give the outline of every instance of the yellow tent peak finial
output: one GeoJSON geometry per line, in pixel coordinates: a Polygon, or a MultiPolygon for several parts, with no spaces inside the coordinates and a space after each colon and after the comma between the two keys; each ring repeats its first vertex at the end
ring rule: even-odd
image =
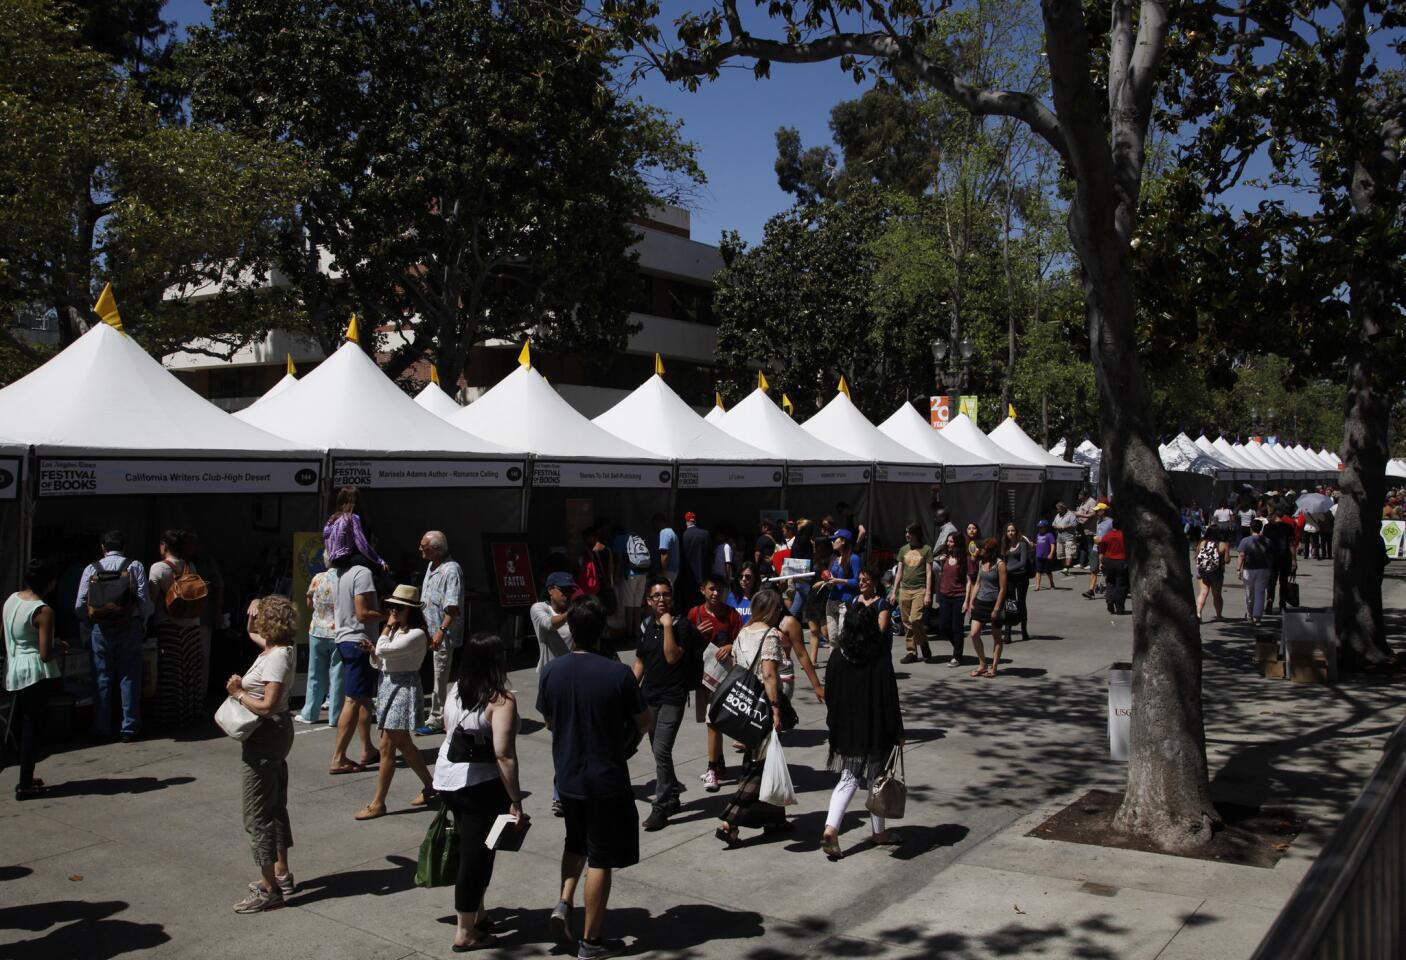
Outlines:
{"type": "Polygon", "coordinates": [[[518,357],[519,364],[524,367],[531,368],[530,340],[525,339],[518,357]]]}
{"type": "Polygon", "coordinates": [[[715,391],[715,405],[718,409],[725,410],[725,408],[721,396],[720,392],[715,391]]]}
{"type": "Polygon", "coordinates": [[[665,368],[660,353],[656,352],[655,357],[654,373],[662,378],[665,374],[665,368]]]}
{"type": "Polygon", "coordinates": [[[295,376],[297,372],[296,367],[291,357],[291,353],[286,353],[286,373],[290,376],[295,376]]]}
{"type": "Polygon", "coordinates": [[[769,384],[763,371],[759,370],[758,373],[758,388],[765,392],[769,390],[769,384]]]}
{"type": "Polygon", "coordinates": [[[781,407],[788,414],[794,414],[794,406],[787,395],[783,392],[781,407]]]}
{"type": "Polygon", "coordinates": [[[113,327],[120,332],[123,332],[123,326],[112,290],[111,283],[107,282],[104,287],[93,309],[103,322],[113,327]]]}
{"type": "Polygon", "coordinates": [[[350,321],[346,331],[345,341],[360,344],[360,332],[358,318],[356,313],[352,313],[350,321]]]}
{"type": "Polygon", "coordinates": [[[1016,411],[1013,405],[1008,403],[1008,417],[1013,420],[1017,419],[1016,411]]]}
{"type": "Polygon", "coordinates": [[[845,377],[841,375],[838,385],[838,392],[846,396],[846,398],[851,398],[850,390],[845,377]]]}
{"type": "Polygon", "coordinates": [[[431,363],[429,377],[430,382],[436,385],[440,385],[440,380],[436,365],[431,363]]]}

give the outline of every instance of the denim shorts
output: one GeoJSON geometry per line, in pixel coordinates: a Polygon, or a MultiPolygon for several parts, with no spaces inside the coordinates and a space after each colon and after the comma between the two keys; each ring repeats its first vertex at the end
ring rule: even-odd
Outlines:
{"type": "Polygon", "coordinates": [[[344,666],[344,693],[346,697],[357,700],[370,701],[376,698],[376,672],[371,664],[369,653],[362,648],[359,643],[342,641],[337,644],[338,653],[344,666]]]}

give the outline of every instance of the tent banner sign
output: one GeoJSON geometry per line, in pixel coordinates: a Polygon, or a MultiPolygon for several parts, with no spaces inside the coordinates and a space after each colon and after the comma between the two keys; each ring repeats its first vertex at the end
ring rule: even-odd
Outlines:
{"type": "Polygon", "coordinates": [[[872,469],[866,465],[788,465],[786,472],[786,483],[792,486],[805,486],[839,484],[860,484],[870,482],[872,469]]]}
{"type": "Polygon", "coordinates": [[[234,494],[316,493],[321,472],[318,461],[190,460],[44,459],[39,460],[39,496],[44,497],[99,495],[234,494]]]}
{"type": "Polygon", "coordinates": [[[943,478],[943,468],[935,465],[930,467],[911,465],[885,464],[880,463],[875,465],[875,479],[881,483],[916,483],[939,484],[943,478]]]}
{"type": "Polygon", "coordinates": [[[668,463],[641,464],[598,462],[569,462],[538,460],[533,463],[532,483],[534,487],[596,488],[668,488],[672,481],[674,472],[668,463]]]}
{"type": "Polygon", "coordinates": [[[21,461],[17,458],[0,458],[0,501],[17,499],[20,487],[21,461]]]}
{"type": "Polygon", "coordinates": [[[997,481],[999,476],[999,468],[995,465],[969,465],[967,466],[948,466],[944,468],[945,481],[950,483],[997,481]]]}
{"type": "Polygon", "coordinates": [[[1081,481],[1084,476],[1084,469],[1078,465],[1062,466],[1052,465],[1045,468],[1047,478],[1054,481],[1081,481]]]}
{"type": "Polygon", "coordinates": [[[1042,471],[1038,469],[1030,469],[1002,467],[1000,471],[1001,482],[1008,483],[1039,483],[1042,479],[1042,471]]]}
{"type": "Polygon", "coordinates": [[[1406,559],[1406,521],[1398,520],[1383,520],[1381,524],[1380,533],[1386,552],[1386,556],[1390,559],[1406,559]]]}
{"type": "Polygon", "coordinates": [[[753,488],[775,488],[781,485],[783,478],[781,465],[721,465],[703,464],[697,465],[681,464],[677,467],[679,489],[753,488]]]}
{"type": "Polygon", "coordinates": [[[503,487],[521,487],[524,475],[522,461],[464,460],[417,460],[353,459],[335,458],[332,467],[332,483],[334,487],[355,486],[376,489],[503,487]]]}

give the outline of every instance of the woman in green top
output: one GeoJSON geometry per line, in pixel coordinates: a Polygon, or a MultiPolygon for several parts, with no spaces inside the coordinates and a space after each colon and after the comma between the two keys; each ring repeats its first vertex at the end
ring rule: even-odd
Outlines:
{"type": "Polygon", "coordinates": [[[17,729],[20,754],[20,774],[15,793],[17,801],[39,796],[45,784],[33,776],[41,739],[51,681],[60,676],[57,654],[67,652],[69,646],[61,641],[56,642],[53,635],[54,611],[42,599],[54,586],[56,579],[53,569],[40,561],[30,561],[24,580],[24,588],[6,598],[0,618],[3,623],[6,647],[6,667],[5,686],[15,697],[14,724],[17,729]]]}

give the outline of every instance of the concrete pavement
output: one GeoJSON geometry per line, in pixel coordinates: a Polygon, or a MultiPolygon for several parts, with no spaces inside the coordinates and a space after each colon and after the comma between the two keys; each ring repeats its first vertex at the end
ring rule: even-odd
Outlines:
{"type": "MultiPolygon", "coordinates": [[[[1250,631],[1238,622],[1203,627],[1208,748],[1217,797],[1281,804],[1309,820],[1305,830],[1273,870],[1043,840],[1025,836],[1039,822],[1089,788],[1121,789],[1125,766],[1109,761],[1105,725],[1106,667],[1131,655],[1131,623],[1078,596],[1084,580],[1056,578],[1063,590],[1030,595],[1033,641],[1009,645],[1003,677],[985,681],[939,664],[898,668],[908,734],[909,817],[898,823],[902,847],[870,848],[858,799],[845,823],[845,859],[830,864],[818,850],[833,775],[825,770],[824,714],[802,678],[796,704],[803,724],[784,741],[800,799],[791,836],[747,836],[741,848],[725,852],[711,835],[728,790],[710,796],[701,790],[703,728],[687,722],[675,756],[685,784],[684,810],[665,831],[641,835],[642,863],[616,875],[608,932],[631,942],[634,955],[657,957],[952,957],[1237,958],[1249,955],[1374,765],[1381,745],[1401,718],[1399,694],[1389,681],[1354,679],[1332,688],[1263,680],[1254,669],[1250,631]]],[[[211,729],[193,738],[67,749],[41,765],[52,795],[21,805],[10,799],[11,770],[0,783],[0,958],[231,957],[267,952],[310,958],[450,957],[453,892],[413,887],[414,858],[432,814],[407,806],[420,786],[402,767],[391,790],[391,817],[359,824],[351,816],[371,795],[373,774],[329,777],[330,731],[300,726],[292,755],[293,868],[301,889],[286,909],[254,918],[229,909],[254,874],[240,817],[238,745],[211,729]]],[[[533,830],[522,853],[500,855],[488,901],[505,933],[504,957],[564,955],[543,934],[555,898],[562,823],[550,815],[550,737],[529,708],[520,750],[533,830]]],[[[1406,570],[1398,563],[1386,588],[1392,637],[1406,627],[1406,570]]],[[[1306,562],[1300,579],[1305,604],[1326,603],[1330,567],[1306,562]]],[[[646,748],[632,762],[642,818],[653,769],[646,748]]],[[[535,698],[533,672],[512,675],[525,705],[535,698]]],[[[1226,612],[1241,610],[1240,591],[1229,588],[1226,612]]]]}

